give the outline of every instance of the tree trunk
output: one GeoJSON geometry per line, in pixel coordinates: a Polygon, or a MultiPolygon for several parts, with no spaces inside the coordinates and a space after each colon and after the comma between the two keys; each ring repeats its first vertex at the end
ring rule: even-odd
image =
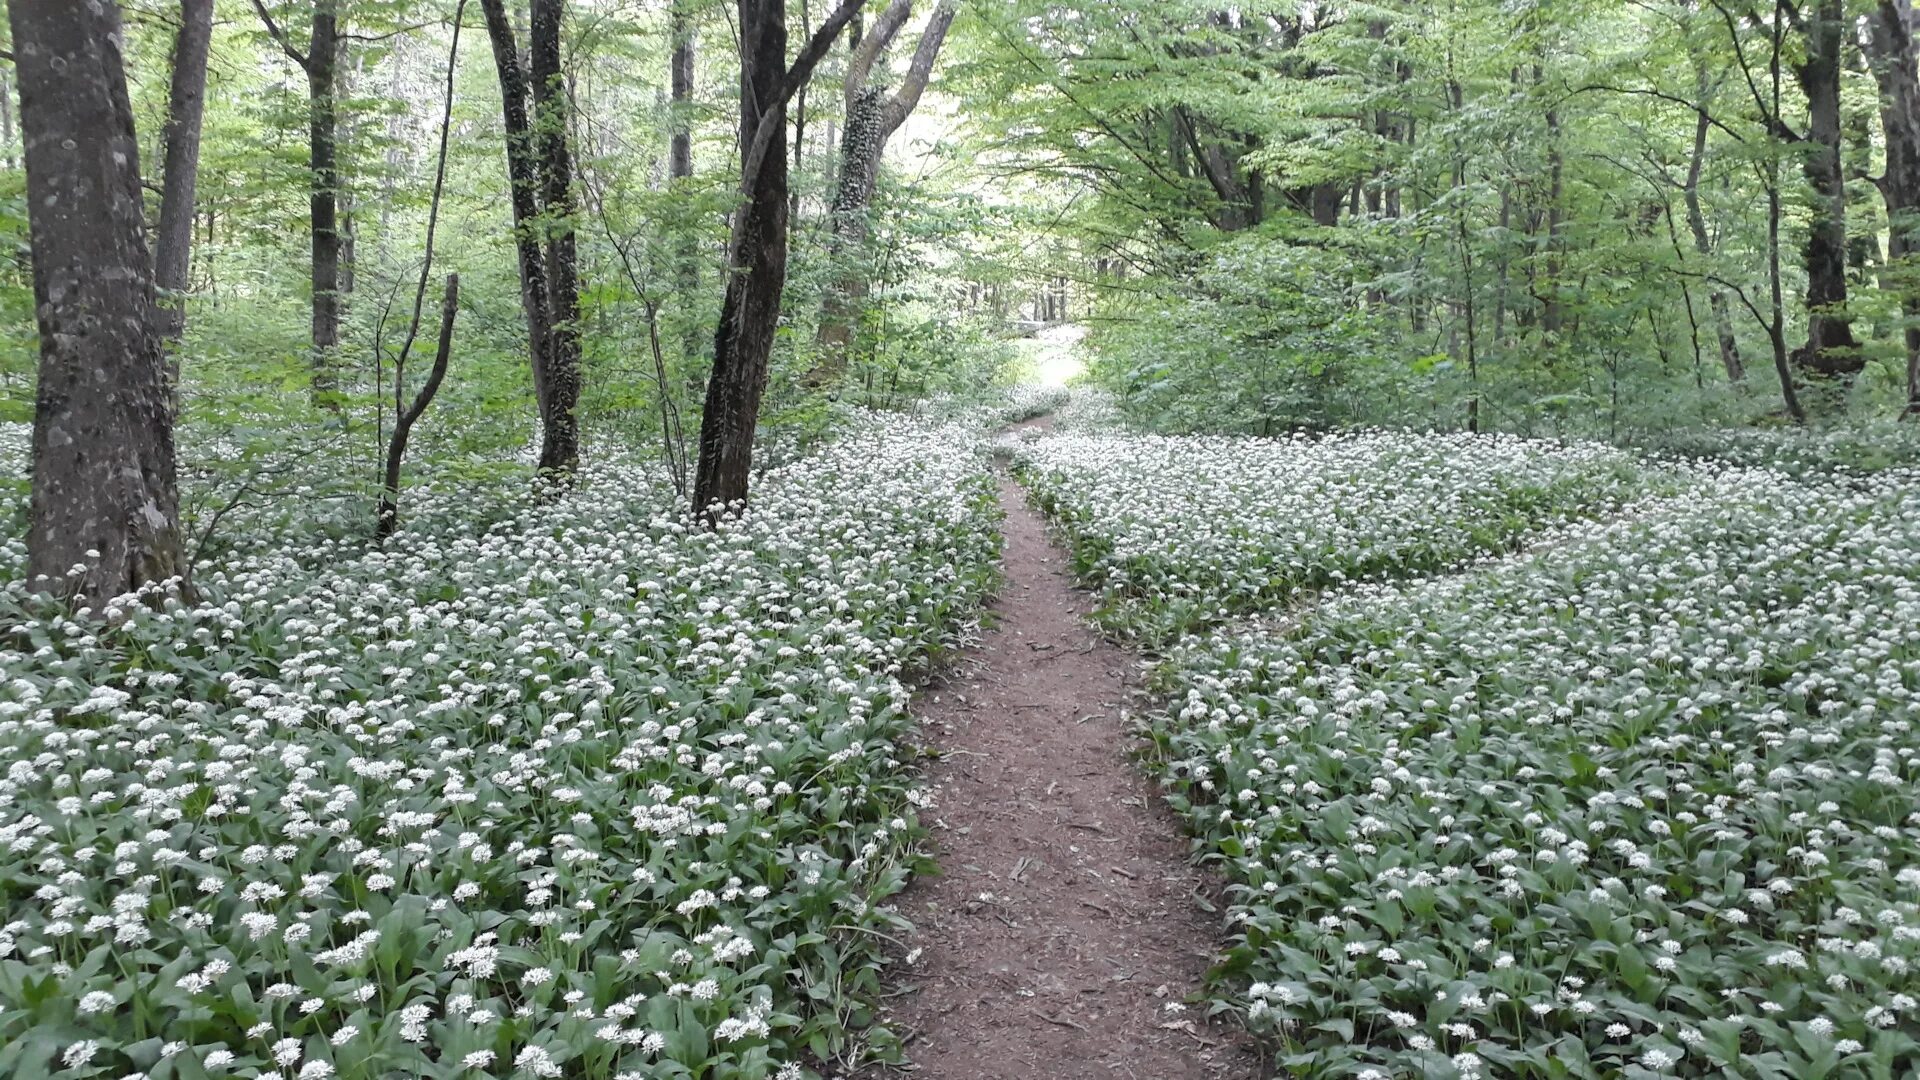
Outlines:
{"type": "Polygon", "coordinates": [[[884,93],[867,87],[846,104],[838,162],[838,176],[831,213],[832,236],[829,242],[829,259],[838,269],[823,298],[823,309],[815,340],[821,355],[815,370],[809,374],[808,385],[820,387],[832,384],[845,372],[855,331],[870,285],[863,268],[850,265],[869,236],[870,223],[866,212],[875,189],[886,136],[883,132],[884,93]]]}
{"type": "Polygon", "coordinates": [[[786,65],[787,35],[783,0],[738,0],[740,47],[740,143],[744,160],[766,120],[773,126],[761,160],[752,175],[744,175],[746,204],[737,209],[730,252],[728,281],[715,340],[713,369],[705,399],[694,488],[694,510],[704,516],[744,502],[747,494],[756,421],[765,385],[786,273],[789,160],[786,150],[785,102],[780,98],[786,65]]]}
{"type": "Polygon", "coordinates": [[[728,274],[702,419],[692,510],[709,523],[747,498],[754,436],[784,290],[788,236],[788,156],[786,150],[786,104],[864,0],[844,0],[816,31],[789,70],[785,58],[787,38],[783,0],[737,0],[740,71],[740,148],[742,205],[735,212],[727,259],[728,274]]]}
{"type": "Polygon", "coordinates": [[[0,72],[0,167],[11,169],[16,165],[13,149],[14,142],[13,91],[13,80],[4,72],[0,72]]]}
{"type": "Polygon", "coordinates": [[[692,102],[694,82],[696,46],[690,0],[676,0],[670,10],[670,33],[673,46],[670,59],[671,109],[671,128],[668,172],[670,179],[684,179],[692,176],[691,124],[687,112],[692,102]]]}
{"type": "MultiPolygon", "coordinates": [[[[791,175],[804,177],[804,161],[806,146],[806,132],[808,119],[807,98],[807,87],[803,85],[797,91],[794,102],[792,128],[792,158],[791,175]]],[[[790,186],[789,203],[789,221],[801,219],[801,188],[790,186]]],[[[808,0],[800,0],[801,30],[804,35],[810,32],[811,15],[808,0]]]]}
{"type": "Polygon", "coordinates": [[[409,406],[405,398],[406,366],[421,326],[425,296],[434,261],[437,227],[444,190],[461,32],[466,0],[458,0],[454,11],[452,39],[449,51],[435,172],[426,225],[425,248],[406,336],[394,360],[394,394],[395,424],[387,447],[382,493],[376,524],[376,539],[383,541],[397,529],[402,466],[411,431],[433,400],[447,372],[458,299],[459,278],[457,272],[446,276],[437,349],[429,376],[409,406]]]}
{"type": "MultiPolygon", "coordinates": [[[[163,187],[154,252],[154,279],[161,297],[157,315],[157,329],[165,343],[177,342],[183,331],[195,211],[195,191],[204,107],[207,63],[211,31],[213,0],[181,0],[181,25],[174,42],[168,115],[164,130],[163,187]]],[[[177,356],[169,361],[171,381],[177,383],[177,356]]]]}
{"type": "Polygon", "coordinates": [[[306,61],[310,111],[311,331],[312,392],[316,403],[338,410],[338,377],[334,367],[340,327],[340,238],[337,219],[338,187],[336,82],[338,51],[338,0],[315,0],[311,38],[306,61]]]}
{"type": "Polygon", "coordinates": [[[544,224],[547,236],[546,259],[547,310],[551,320],[547,336],[546,403],[543,415],[543,444],[538,467],[545,473],[569,473],[578,466],[579,448],[577,407],[580,390],[579,290],[572,189],[573,175],[567,128],[568,98],[562,75],[560,42],[564,0],[533,0],[530,30],[531,71],[544,224]]]}
{"type": "Polygon", "coordinates": [[[825,293],[816,342],[820,355],[806,382],[819,388],[835,382],[845,371],[854,332],[871,285],[856,255],[867,239],[870,223],[868,215],[887,141],[913,111],[925,89],[955,13],[953,0],[942,0],[929,18],[902,86],[892,95],[870,84],[871,69],[910,16],[909,0],[893,0],[850,58],[831,219],[830,260],[837,270],[825,293]]]}
{"type": "MultiPolygon", "coordinates": [[[[1564,192],[1564,156],[1562,148],[1561,122],[1558,110],[1549,108],[1545,115],[1549,169],[1546,247],[1544,296],[1541,319],[1543,333],[1550,339],[1557,339],[1565,323],[1565,304],[1562,296],[1563,256],[1565,223],[1564,192]]],[[[1535,78],[1537,85],[1541,74],[1536,65],[1535,78]]],[[[1558,348],[1557,340],[1551,342],[1550,348],[1558,348]]]]}
{"type": "Polygon", "coordinates": [[[1908,416],[1920,415],[1920,282],[1916,256],[1920,256],[1920,48],[1916,48],[1913,0],[1880,0],[1869,22],[1873,68],[1880,91],[1881,117],[1886,147],[1886,169],[1879,186],[1889,218],[1888,279],[1893,282],[1902,304],[1906,358],[1907,402],[1903,413],[1908,416]]]}
{"type": "Polygon", "coordinates": [[[29,584],[95,606],[145,585],[187,576],[187,562],[179,530],[171,397],[155,321],[152,269],[145,234],[137,142],[120,46],[123,39],[117,4],[15,3],[9,9],[21,97],[33,279],[41,353],[32,447],[33,459],[27,571],[29,584]]]}
{"type": "Polygon", "coordinates": [[[516,34],[508,19],[503,0],[481,0],[501,92],[506,146],[506,157],[522,304],[528,328],[531,369],[537,408],[544,430],[549,407],[546,373],[549,330],[548,287],[539,234],[539,181],[528,109],[528,84],[521,66],[516,34]]]}
{"type": "Polygon", "coordinates": [[[1804,175],[1813,192],[1809,230],[1804,253],[1807,281],[1808,339],[1793,355],[1794,366],[1810,377],[1827,382],[1834,393],[1843,393],[1864,362],[1850,326],[1847,302],[1846,192],[1841,162],[1841,47],[1846,24],[1843,0],[1820,0],[1807,12],[1805,60],[1793,69],[1808,100],[1809,116],[1804,175]]]}
{"type": "MultiPolygon", "coordinates": [[[[668,172],[670,189],[677,190],[693,176],[690,109],[693,103],[697,43],[690,0],[675,0],[670,9],[670,31],[673,47],[670,60],[671,118],[668,172]]],[[[699,284],[698,234],[688,221],[678,231],[674,271],[679,304],[684,310],[680,338],[682,360],[691,360],[699,354],[701,332],[693,315],[699,284]]]]}

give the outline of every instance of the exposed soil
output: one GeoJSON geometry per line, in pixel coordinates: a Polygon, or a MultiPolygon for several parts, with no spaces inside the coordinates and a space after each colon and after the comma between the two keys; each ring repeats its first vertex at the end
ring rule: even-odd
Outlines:
{"type": "Polygon", "coordinates": [[[1098,637],[1085,623],[1086,598],[1072,586],[1065,554],[1054,546],[1017,485],[1003,478],[1000,499],[1006,514],[1005,588],[993,607],[996,622],[919,701],[924,739],[943,758],[930,771],[939,803],[926,813],[942,875],[918,879],[899,899],[899,909],[917,925],[907,945],[918,951],[913,963],[896,967],[897,990],[885,1018],[905,1038],[913,1076],[933,1078],[1240,1078],[1260,1075],[1259,1060],[1241,1033],[1204,1021],[1202,1007],[1183,1004],[1199,988],[1218,939],[1218,922],[1197,905],[1206,887],[1170,814],[1127,757],[1130,655],[1098,637]]]}

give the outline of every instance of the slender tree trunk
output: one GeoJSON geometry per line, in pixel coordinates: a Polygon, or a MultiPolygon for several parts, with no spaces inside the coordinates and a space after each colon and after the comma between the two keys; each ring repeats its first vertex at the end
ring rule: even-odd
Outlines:
{"type": "MultiPolygon", "coordinates": [[[[1704,167],[1709,129],[1709,116],[1705,111],[1706,103],[1703,91],[1702,108],[1697,117],[1688,172],[1682,191],[1689,231],[1696,251],[1703,256],[1712,256],[1712,244],[1701,203],[1699,186],[1704,167]]],[[[1724,288],[1715,286],[1708,296],[1720,357],[1729,382],[1741,383],[1745,376],[1744,365],[1732,327],[1728,297],[1724,288]]]]}
{"type": "MultiPolygon", "coordinates": [[[[459,276],[455,272],[446,277],[436,352],[428,377],[410,406],[397,413],[394,427],[388,443],[384,470],[382,495],[377,517],[376,538],[383,541],[397,531],[403,462],[412,429],[435,397],[449,367],[454,326],[458,302],[459,276]]],[[[399,371],[396,371],[396,398],[400,397],[399,371]]]]}
{"type": "MultiPolygon", "coordinates": [[[[795,95],[793,113],[792,176],[803,176],[808,116],[807,99],[807,86],[801,86],[795,95]]],[[[789,197],[789,220],[799,220],[801,216],[801,188],[792,187],[789,197]]],[[[805,34],[810,33],[811,14],[808,0],[800,0],[801,32],[805,34]]]]}
{"type": "Polygon", "coordinates": [[[691,125],[687,112],[692,103],[697,42],[688,0],[676,0],[670,11],[670,32],[673,46],[670,61],[671,105],[671,126],[669,158],[669,178],[684,179],[693,176],[691,125]]]}
{"type": "Polygon", "coordinates": [[[1811,377],[1827,383],[1832,391],[1841,394],[1865,363],[1849,324],[1847,285],[1846,191],[1841,159],[1842,119],[1841,107],[1842,43],[1847,24],[1843,0],[1817,0],[1806,13],[1806,58],[1793,70],[1808,101],[1809,117],[1804,175],[1813,190],[1812,213],[1804,254],[1807,282],[1808,335],[1806,343],[1792,354],[1794,365],[1811,377]]]}
{"type": "Polygon", "coordinates": [[[115,3],[13,3],[8,7],[20,86],[33,281],[41,352],[35,418],[27,569],[29,584],[95,607],[144,585],[187,576],[187,561],[179,529],[171,398],[156,321],[153,277],[146,237],[133,113],[127,93],[119,12],[115,3]]]}
{"type": "Polygon", "coordinates": [[[1920,264],[1920,175],[1920,47],[1916,47],[1916,22],[1912,0],[1880,0],[1869,20],[1869,41],[1875,75],[1880,91],[1881,117],[1886,147],[1886,169],[1879,185],[1889,220],[1888,268],[1885,275],[1901,298],[1906,359],[1907,400],[1904,415],[1920,415],[1920,264]]]}
{"type": "Polygon", "coordinates": [[[340,237],[337,218],[339,181],[337,147],[338,110],[335,96],[338,53],[338,0],[315,0],[311,38],[306,69],[309,93],[310,124],[311,340],[312,389],[316,403],[338,410],[338,377],[335,364],[340,328],[340,237]]]}
{"type": "Polygon", "coordinates": [[[426,291],[434,263],[437,228],[445,182],[460,40],[466,0],[458,0],[453,16],[435,172],[426,225],[424,251],[406,336],[394,360],[394,396],[395,424],[387,447],[381,500],[376,521],[376,539],[384,541],[397,529],[402,467],[411,431],[436,395],[448,369],[458,299],[459,279],[457,272],[446,275],[437,348],[429,376],[409,406],[405,397],[405,369],[420,329],[426,291]]]}
{"type": "Polygon", "coordinates": [[[15,139],[13,105],[14,91],[12,78],[4,71],[0,71],[0,167],[11,169],[17,165],[13,149],[15,139]]]}
{"type": "MultiPolygon", "coordinates": [[[[181,25],[174,44],[167,120],[164,132],[163,186],[154,253],[154,280],[160,295],[157,329],[166,343],[178,342],[183,330],[195,211],[195,191],[204,107],[207,63],[211,31],[213,0],[181,0],[181,25]]],[[[170,378],[177,383],[177,356],[170,359],[170,378]]]]}
{"type": "MultiPolygon", "coordinates": [[[[1565,243],[1564,170],[1560,116],[1557,109],[1548,109],[1546,115],[1549,171],[1544,298],[1542,314],[1542,331],[1550,337],[1557,337],[1565,322],[1565,304],[1562,297],[1563,255],[1565,243]]],[[[1536,68],[1536,83],[1539,77],[1536,68]]]]}
{"type": "Polygon", "coordinates": [[[507,169],[522,303],[528,329],[531,369],[537,408],[544,430],[549,409],[547,382],[547,344],[551,322],[545,263],[541,248],[539,198],[540,185],[528,108],[528,85],[520,60],[516,33],[508,18],[503,0],[481,0],[502,98],[507,169]]]}
{"type": "MultiPolygon", "coordinates": [[[[1794,373],[1785,337],[1786,329],[1783,280],[1780,252],[1783,210],[1780,156],[1777,147],[1766,163],[1763,175],[1767,199],[1769,314],[1767,327],[1776,373],[1780,383],[1784,406],[1795,424],[1805,424],[1806,413],[1794,381],[1794,373]]],[[[1767,114],[1778,128],[1782,99],[1782,65],[1784,22],[1781,0],[1776,0],[1769,35],[1769,90],[1771,101],[1767,114]]]]}
{"type": "MultiPolygon", "coordinates": [[[[671,104],[671,127],[668,170],[670,188],[678,189],[694,176],[690,115],[695,85],[695,64],[697,44],[690,0],[675,0],[670,9],[670,29],[673,45],[670,61],[671,104]]],[[[674,272],[681,311],[681,352],[683,360],[691,360],[699,354],[701,333],[693,314],[700,284],[698,234],[690,222],[679,229],[674,272]]]]}
{"type": "Polygon", "coordinates": [[[552,322],[548,330],[544,435],[539,467],[546,473],[569,473],[578,466],[579,448],[577,407],[580,390],[579,284],[574,224],[573,171],[567,131],[568,100],[562,74],[560,42],[564,0],[533,0],[530,30],[531,73],[545,230],[547,234],[546,263],[547,309],[552,322]]]}

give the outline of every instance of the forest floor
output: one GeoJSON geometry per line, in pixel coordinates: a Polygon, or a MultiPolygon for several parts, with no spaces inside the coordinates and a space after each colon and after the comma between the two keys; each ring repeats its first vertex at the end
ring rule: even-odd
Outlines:
{"type": "Polygon", "coordinates": [[[900,897],[900,908],[916,925],[909,942],[914,956],[886,1018],[905,1040],[913,1076],[935,1078],[1239,1078],[1259,1075],[1258,1057],[1239,1031],[1208,1024],[1200,1007],[1187,1008],[1215,954],[1219,929],[1198,903],[1212,888],[1188,860],[1188,844],[1152,786],[1127,759],[1133,740],[1126,721],[1136,657],[1101,638],[1085,621],[1087,598],[1071,579],[1067,560],[1015,482],[1003,476],[999,498],[1005,514],[1004,586],[992,609],[990,628],[920,700],[923,737],[940,760],[929,772],[939,803],[929,817],[942,874],[919,879],[900,897]]]}

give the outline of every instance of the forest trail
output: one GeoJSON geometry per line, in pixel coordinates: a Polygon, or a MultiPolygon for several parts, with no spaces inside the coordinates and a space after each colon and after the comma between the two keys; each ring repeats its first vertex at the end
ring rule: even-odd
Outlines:
{"type": "Polygon", "coordinates": [[[1014,480],[1002,477],[999,499],[1006,515],[1005,585],[993,607],[996,622],[919,701],[924,738],[941,759],[929,772],[939,803],[926,814],[943,874],[919,879],[900,897],[899,909],[916,924],[908,945],[920,951],[914,964],[897,969],[900,991],[885,1019],[904,1037],[913,1075],[937,1080],[1039,1078],[1237,1078],[1258,1076],[1258,1059],[1232,1031],[1207,1024],[1200,1009],[1182,1007],[1202,981],[1216,948],[1217,926],[1194,902],[1205,881],[1187,860],[1187,845],[1153,787],[1127,759],[1130,654],[1105,641],[1086,625],[1087,596],[1074,587],[1066,559],[1014,480]]]}

